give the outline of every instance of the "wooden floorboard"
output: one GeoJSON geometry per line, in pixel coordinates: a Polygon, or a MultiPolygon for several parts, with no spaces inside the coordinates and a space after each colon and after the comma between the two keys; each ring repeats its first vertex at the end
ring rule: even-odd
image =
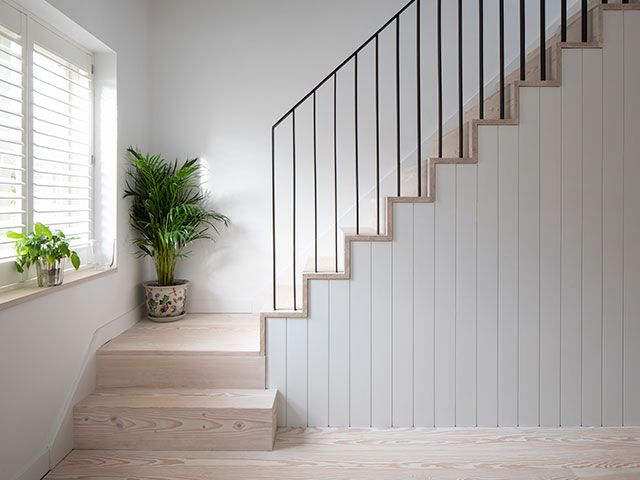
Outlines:
{"type": "Polygon", "coordinates": [[[640,428],[488,429],[324,429],[282,429],[278,431],[275,448],[273,452],[164,452],[74,451],[45,478],[49,480],[127,479],[139,480],[270,479],[401,479],[410,478],[428,480],[471,479],[559,480],[563,479],[620,480],[640,479],[640,428]]]}

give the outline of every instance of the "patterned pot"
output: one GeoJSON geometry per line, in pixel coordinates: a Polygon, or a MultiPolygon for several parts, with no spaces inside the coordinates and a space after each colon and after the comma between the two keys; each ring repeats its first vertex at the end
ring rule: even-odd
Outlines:
{"type": "Polygon", "coordinates": [[[169,322],[178,320],[186,315],[186,311],[185,307],[189,282],[185,280],[176,280],[176,284],[171,286],[158,286],[156,281],[146,282],[143,284],[145,288],[145,297],[149,319],[158,322],[169,322]]]}

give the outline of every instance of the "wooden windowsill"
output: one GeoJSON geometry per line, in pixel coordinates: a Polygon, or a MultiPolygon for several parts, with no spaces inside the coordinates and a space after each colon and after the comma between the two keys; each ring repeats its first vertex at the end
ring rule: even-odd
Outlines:
{"type": "Polygon", "coordinates": [[[0,311],[39,297],[57,292],[73,286],[82,283],[111,274],[117,271],[117,267],[113,267],[105,270],[99,270],[92,268],[83,268],[77,271],[65,271],[63,284],[56,287],[38,287],[35,280],[30,281],[17,285],[13,288],[0,292],[0,311]]]}

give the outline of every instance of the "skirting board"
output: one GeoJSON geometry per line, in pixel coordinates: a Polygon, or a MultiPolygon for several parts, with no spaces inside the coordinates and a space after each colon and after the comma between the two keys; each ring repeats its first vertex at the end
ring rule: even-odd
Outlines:
{"type": "MultiPolygon", "coordinates": [[[[52,468],[67,456],[73,447],[73,430],[72,423],[73,406],[95,390],[96,380],[96,369],[95,354],[98,348],[108,341],[131,327],[142,318],[144,305],[140,304],[126,313],[97,329],[93,335],[72,390],[61,414],[51,438],[49,455],[50,459],[48,467],[52,468]]],[[[20,478],[16,480],[29,480],[20,478]]]]}
{"type": "Polygon", "coordinates": [[[47,473],[50,469],[49,454],[49,449],[47,449],[31,462],[27,469],[17,476],[15,480],[41,480],[47,473]]]}

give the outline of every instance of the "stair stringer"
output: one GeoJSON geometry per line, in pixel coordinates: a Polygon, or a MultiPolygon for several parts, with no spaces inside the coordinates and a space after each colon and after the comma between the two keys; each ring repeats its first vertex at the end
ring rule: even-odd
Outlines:
{"type": "Polygon", "coordinates": [[[302,276],[302,308],[298,310],[281,310],[261,312],[260,317],[261,353],[265,354],[265,348],[266,318],[294,318],[307,319],[309,315],[309,298],[308,293],[310,280],[351,280],[351,252],[352,244],[356,242],[389,242],[393,240],[393,227],[394,203],[434,203],[437,197],[436,187],[437,165],[442,164],[449,165],[453,164],[468,165],[477,164],[478,140],[479,126],[500,126],[511,125],[516,126],[520,124],[520,88],[533,87],[551,87],[559,88],[562,84],[562,49],[602,49],[603,19],[602,12],[610,10],[640,10],[640,4],[603,4],[592,8],[597,17],[594,32],[595,40],[590,42],[561,42],[553,45],[554,53],[553,58],[555,62],[554,68],[557,78],[553,80],[531,80],[514,82],[513,107],[514,117],[507,119],[475,119],[470,122],[470,147],[471,155],[467,157],[431,157],[427,159],[426,177],[427,181],[427,195],[416,197],[386,197],[386,233],[379,235],[345,235],[344,240],[343,272],[304,272],[302,276]]]}

